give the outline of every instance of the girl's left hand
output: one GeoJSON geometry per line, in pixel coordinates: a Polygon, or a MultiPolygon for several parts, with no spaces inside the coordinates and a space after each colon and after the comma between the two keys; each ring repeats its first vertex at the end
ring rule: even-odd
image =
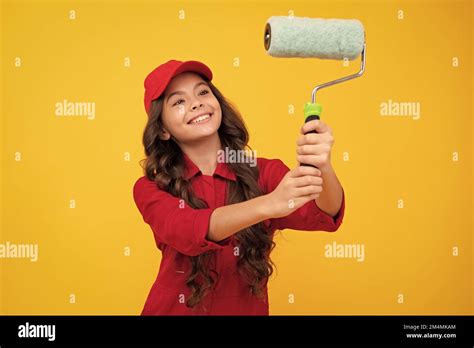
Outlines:
{"type": "Polygon", "coordinates": [[[331,151],[334,140],[331,128],[326,124],[320,120],[312,120],[303,125],[300,131],[302,135],[299,136],[297,142],[297,160],[298,162],[316,166],[323,173],[332,169],[331,162],[331,151]],[[304,134],[312,130],[315,130],[319,133],[304,134]]]}

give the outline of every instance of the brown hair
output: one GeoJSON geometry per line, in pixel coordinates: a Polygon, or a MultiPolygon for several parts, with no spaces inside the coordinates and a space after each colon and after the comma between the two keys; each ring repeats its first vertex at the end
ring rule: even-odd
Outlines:
{"type": "MultiPolygon", "coordinates": [[[[182,199],[191,207],[197,209],[208,208],[207,204],[194,195],[190,181],[184,180],[184,158],[181,150],[172,137],[168,140],[160,140],[159,135],[163,127],[161,116],[164,95],[153,101],[150,109],[148,121],[145,127],[143,135],[143,142],[146,158],[140,162],[148,179],[155,181],[158,187],[182,199]]],[[[266,229],[265,225],[261,222],[242,230],[235,234],[235,238],[239,244],[240,253],[237,263],[239,274],[244,277],[249,285],[250,292],[259,298],[263,297],[263,289],[269,276],[273,273],[274,264],[270,258],[270,254],[275,246],[272,236],[266,229]]],[[[212,92],[219,102],[222,112],[222,119],[218,133],[222,147],[234,150],[247,150],[248,146],[249,135],[241,115],[237,110],[210,81],[203,77],[208,84],[212,92]]],[[[247,163],[226,163],[236,176],[238,181],[228,181],[226,204],[232,204],[252,199],[262,194],[258,184],[259,172],[257,166],[252,167],[247,163]]],[[[191,290],[191,296],[186,300],[186,305],[191,308],[195,308],[209,291],[216,281],[210,274],[209,263],[213,250],[196,256],[189,256],[192,266],[186,284],[191,290]]]]}

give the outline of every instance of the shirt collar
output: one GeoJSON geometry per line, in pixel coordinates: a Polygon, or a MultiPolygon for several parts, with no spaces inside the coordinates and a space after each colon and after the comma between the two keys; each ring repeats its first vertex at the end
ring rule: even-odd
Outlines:
{"type": "MultiPolygon", "coordinates": [[[[217,175],[230,180],[236,181],[237,179],[235,174],[229,167],[226,162],[218,162],[215,170],[213,176],[217,175]]],[[[185,179],[188,180],[193,177],[199,173],[202,174],[200,170],[183,151],[183,155],[185,163],[185,179]]]]}

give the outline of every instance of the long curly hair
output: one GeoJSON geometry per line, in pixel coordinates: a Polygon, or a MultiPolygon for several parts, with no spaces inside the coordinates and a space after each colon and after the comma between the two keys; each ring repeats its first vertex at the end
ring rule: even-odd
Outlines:
{"type": "MultiPolygon", "coordinates": [[[[163,100],[163,95],[152,102],[143,136],[143,142],[146,158],[139,162],[142,167],[147,178],[155,182],[157,187],[182,199],[191,207],[197,209],[208,208],[207,203],[195,196],[190,181],[184,179],[184,157],[181,149],[172,137],[168,140],[161,140],[159,136],[163,128],[162,118],[163,100]]],[[[234,236],[239,246],[239,258],[237,262],[238,271],[248,284],[250,293],[261,299],[264,295],[263,290],[269,277],[272,275],[275,265],[270,258],[270,254],[275,246],[272,236],[266,229],[264,224],[260,222],[238,232],[234,236]]],[[[243,150],[252,149],[248,146],[249,136],[243,120],[240,114],[237,110],[207,78],[203,77],[220,104],[222,115],[222,120],[218,132],[222,147],[234,150],[243,150]]],[[[193,309],[199,305],[218,279],[210,275],[219,276],[216,271],[209,269],[210,261],[213,255],[214,251],[208,251],[196,256],[189,256],[191,263],[191,271],[186,280],[187,287],[191,290],[191,294],[186,301],[186,306],[193,309]]],[[[252,167],[246,163],[228,163],[229,168],[235,173],[238,181],[228,181],[226,204],[233,204],[254,198],[263,194],[258,185],[259,172],[257,166],[252,167]]]]}

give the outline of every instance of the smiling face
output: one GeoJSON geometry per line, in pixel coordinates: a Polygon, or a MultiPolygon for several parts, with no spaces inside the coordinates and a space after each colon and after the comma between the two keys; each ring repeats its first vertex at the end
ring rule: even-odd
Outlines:
{"type": "Polygon", "coordinates": [[[217,136],[217,131],[220,125],[222,116],[221,109],[219,102],[214,95],[205,80],[198,74],[190,72],[185,72],[174,77],[168,85],[164,93],[162,116],[162,120],[164,128],[164,132],[161,138],[167,140],[171,135],[180,143],[190,143],[211,136],[217,136]]]}

